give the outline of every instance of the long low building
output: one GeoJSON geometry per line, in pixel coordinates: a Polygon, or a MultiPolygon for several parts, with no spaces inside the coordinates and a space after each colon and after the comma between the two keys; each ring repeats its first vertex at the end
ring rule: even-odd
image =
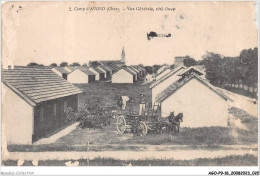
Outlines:
{"type": "Polygon", "coordinates": [[[185,70],[186,67],[182,66],[184,67],[178,67],[174,69],[165,75],[161,78],[152,83],[150,87],[152,90],[152,104],[153,104],[157,103],[155,101],[155,97],[166,88],[170,85],[176,81],[180,78],[178,75],[181,71],[185,70]]]}
{"type": "Polygon", "coordinates": [[[201,127],[220,126],[227,127],[229,115],[228,110],[228,104],[227,102],[228,98],[223,93],[219,91],[212,85],[203,79],[199,70],[190,67],[178,73],[178,79],[163,89],[160,93],[155,96],[155,102],[160,105],[161,109],[161,117],[167,117],[172,111],[176,117],[179,113],[183,113],[183,122],[181,123],[181,127],[201,127]]]}
{"type": "Polygon", "coordinates": [[[78,88],[53,72],[48,68],[18,67],[20,68],[8,69],[2,69],[2,101],[4,101],[2,108],[2,134],[9,144],[31,144],[39,139],[49,135],[66,125],[66,117],[65,110],[69,107],[73,108],[75,112],[78,110],[79,94],[83,92],[78,88]]]}
{"type": "Polygon", "coordinates": [[[118,70],[118,71],[113,74],[112,75],[111,83],[134,83],[136,80],[136,73],[133,72],[133,71],[126,67],[122,67],[122,68],[118,70]]]}
{"type": "Polygon", "coordinates": [[[96,80],[104,80],[105,78],[105,72],[100,69],[97,67],[89,67],[89,70],[95,73],[96,75],[96,80]]]}
{"type": "Polygon", "coordinates": [[[156,74],[155,79],[158,80],[170,72],[171,72],[171,69],[167,68],[166,69],[158,74],[156,74]]]}
{"type": "Polygon", "coordinates": [[[91,83],[95,81],[95,73],[91,72],[88,68],[82,67],[78,67],[78,68],[68,74],[67,77],[68,82],[75,84],[84,84],[91,83]]]}
{"type": "Polygon", "coordinates": [[[85,84],[93,82],[96,80],[96,76],[99,80],[99,73],[98,75],[96,70],[95,73],[91,70],[85,67],[79,66],[66,66],[64,67],[56,67],[52,68],[52,71],[56,73],[58,75],[66,80],[71,83],[78,84],[85,84]]]}

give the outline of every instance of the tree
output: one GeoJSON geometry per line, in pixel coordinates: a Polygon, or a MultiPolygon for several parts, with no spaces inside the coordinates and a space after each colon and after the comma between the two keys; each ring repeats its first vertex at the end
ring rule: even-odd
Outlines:
{"type": "Polygon", "coordinates": [[[162,65],[154,65],[152,66],[153,70],[153,73],[156,73],[157,71],[161,66],[162,65]]]}
{"type": "Polygon", "coordinates": [[[68,66],[68,63],[67,62],[63,62],[59,65],[62,67],[68,66]]]}
{"type": "Polygon", "coordinates": [[[91,61],[90,60],[89,65],[93,67],[97,67],[98,66],[102,64],[97,61],[91,61]]]}
{"type": "Polygon", "coordinates": [[[256,87],[258,80],[258,48],[256,47],[253,49],[245,49],[241,51],[239,58],[239,66],[238,68],[242,75],[243,82],[248,86],[248,93],[249,91],[249,87],[256,87]]]}
{"type": "Polygon", "coordinates": [[[189,57],[191,56],[186,56],[186,58],[184,60],[184,66],[188,67],[192,66],[197,65],[197,61],[193,58],[189,57]]]}
{"type": "Polygon", "coordinates": [[[81,66],[85,67],[88,67],[87,63],[85,63],[81,66]]]}
{"type": "Polygon", "coordinates": [[[57,67],[57,64],[55,63],[53,63],[48,66],[52,67],[57,67]]]}
{"type": "Polygon", "coordinates": [[[39,64],[34,62],[32,62],[27,65],[27,66],[31,67],[35,67],[39,66],[39,64]]]}
{"type": "Polygon", "coordinates": [[[78,62],[74,62],[70,65],[73,66],[81,66],[78,62]]]}
{"type": "Polygon", "coordinates": [[[218,54],[211,52],[207,52],[203,57],[203,63],[206,69],[206,78],[214,85],[220,85],[223,80],[223,74],[221,74],[221,67],[224,65],[221,65],[222,61],[222,56],[219,54],[218,54]]]}
{"type": "Polygon", "coordinates": [[[146,66],[144,67],[145,69],[148,74],[153,74],[153,67],[149,66],[146,66]]]}

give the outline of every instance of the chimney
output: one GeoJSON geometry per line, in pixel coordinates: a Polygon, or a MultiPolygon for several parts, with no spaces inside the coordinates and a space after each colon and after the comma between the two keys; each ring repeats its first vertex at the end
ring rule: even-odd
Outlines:
{"type": "Polygon", "coordinates": [[[174,66],[175,68],[180,66],[184,66],[184,59],[186,59],[186,57],[175,57],[174,66]]]}
{"type": "Polygon", "coordinates": [[[14,66],[12,65],[8,65],[8,70],[10,70],[14,69],[14,66]]]}

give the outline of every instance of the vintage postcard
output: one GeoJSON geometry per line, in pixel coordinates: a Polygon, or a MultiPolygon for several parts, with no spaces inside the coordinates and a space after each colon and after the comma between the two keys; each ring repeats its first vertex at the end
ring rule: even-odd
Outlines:
{"type": "MultiPolygon", "coordinates": [[[[2,2],[1,11],[2,28],[1,79],[1,166],[8,166],[258,166],[258,29],[256,23],[255,2],[95,2],[82,1],[76,2],[51,1],[47,2],[16,2],[2,2]]],[[[245,171],[246,174],[257,175],[259,171],[245,171]]],[[[222,174],[233,174],[227,171],[222,174]]]]}

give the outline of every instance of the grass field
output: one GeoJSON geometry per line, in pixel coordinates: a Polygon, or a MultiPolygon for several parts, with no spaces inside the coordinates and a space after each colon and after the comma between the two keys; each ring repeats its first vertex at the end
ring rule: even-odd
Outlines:
{"type": "MultiPolygon", "coordinates": [[[[197,148],[210,149],[223,149],[222,145],[237,145],[257,144],[258,125],[258,119],[250,115],[241,109],[235,108],[231,108],[230,113],[237,118],[241,120],[241,122],[247,129],[232,128],[224,127],[214,127],[192,128],[181,128],[181,132],[178,134],[160,134],[150,133],[145,136],[133,137],[132,133],[117,134],[115,120],[112,121],[111,125],[104,127],[101,129],[82,129],[78,128],[69,134],[61,138],[52,144],[46,145],[23,145],[25,146],[17,145],[12,145],[8,146],[8,151],[36,151],[34,152],[43,151],[86,151],[87,147],[90,151],[119,150],[143,150],[143,147],[136,147],[136,145],[189,145],[191,149],[197,148]],[[87,144],[92,145],[88,148],[87,144]]],[[[145,93],[147,101],[151,101],[151,91],[148,84],[141,84],[141,82],[134,84],[114,84],[102,82],[96,82],[96,83],[84,85],[78,85],[84,92],[80,98],[80,104],[92,101],[98,97],[102,98],[103,103],[112,106],[117,105],[113,98],[118,92],[120,95],[124,94],[135,99],[136,103],[136,112],[138,109],[138,101],[140,93],[145,93]]]]}
{"type": "Polygon", "coordinates": [[[77,85],[80,89],[84,91],[84,92],[80,97],[80,105],[82,105],[87,102],[93,102],[91,101],[98,99],[96,98],[101,98],[102,104],[106,106],[116,106],[115,96],[119,93],[120,96],[125,95],[134,99],[134,105],[135,111],[139,111],[138,106],[139,106],[138,102],[140,97],[140,93],[144,93],[147,102],[151,102],[152,100],[152,96],[151,91],[148,84],[142,84],[142,81],[139,81],[134,84],[115,84],[104,82],[97,82],[89,84],[83,84],[77,85]]]}
{"type": "MultiPolygon", "coordinates": [[[[112,158],[101,158],[101,157],[90,160],[85,159],[77,160],[79,163],[78,167],[79,166],[130,166],[128,165],[135,166],[257,166],[257,157],[256,157],[252,155],[245,155],[241,156],[233,155],[228,157],[220,158],[211,158],[213,159],[200,158],[192,160],[185,160],[163,159],[156,159],[148,158],[144,160],[128,160],[124,161],[120,160],[116,160],[112,158]]],[[[45,161],[40,160],[39,162],[38,160],[38,166],[66,166],[65,163],[69,161],[65,160],[43,160],[45,161]]],[[[17,161],[15,160],[7,160],[2,162],[2,164],[6,166],[17,166],[17,161]]],[[[31,160],[25,160],[23,166],[33,166],[31,160]]],[[[69,160],[74,164],[75,160],[69,160]]]]}

